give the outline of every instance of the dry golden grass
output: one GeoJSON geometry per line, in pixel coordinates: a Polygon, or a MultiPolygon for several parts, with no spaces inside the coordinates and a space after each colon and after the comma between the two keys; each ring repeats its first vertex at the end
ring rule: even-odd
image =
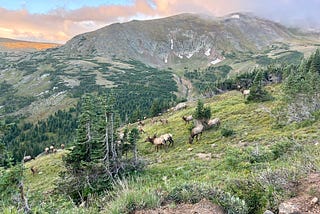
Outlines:
{"type": "Polygon", "coordinates": [[[58,44],[48,43],[31,42],[19,41],[14,41],[12,42],[4,42],[0,43],[0,46],[2,46],[8,49],[28,49],[43,50],[51,48],[54,48],[59,46],[58,44]]]}

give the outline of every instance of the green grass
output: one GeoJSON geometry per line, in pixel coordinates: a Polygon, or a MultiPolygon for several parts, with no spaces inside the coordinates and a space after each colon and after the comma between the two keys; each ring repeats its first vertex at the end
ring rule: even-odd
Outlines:
{"type": "MultiPolygon", "coordinates": [[[[205,105],[209,105],[212,112],[212,118],[219,117],[221,121],[221,128],[208,130],[204,132],[200,140],[192,144],[188,143],[190,125],[185,125],[182,116],[192,114],[196,106],[196,102],[190,104],[187,109],[164,114],[161,118],[168,118],[168,125],[152,124],[150,119],[146,119],[144,129],[146,133],[142,134],[138,144],[139,157],[144,159],[148,164],[144,172],[138,174],[116,183],[115,190],[96,200],[92,206],[93,210],[86,212],[96,212],[98,207],[102,213],[127,213],[137,209],[157,207],[164,203],[169,203],[168,197],[174,195],[183,201],[190,202],[190,198],[206,197],[218,203],[228,209],[237,210],[244,200],[248,203],[261,199],[261,208],[275,208],[280,199],[290,195],[290,191],[281,189],[277,182],[284,180],[287,182],[294,181],[313,170],[319,170],[320,164],[320,148],[312,143],[319,139],[319,129],[320,121],[304,124],[292,124],[279,128],[275,128],[275,119],[269,112],[281,104],[279,86],[267,87],[276,100],[260,103],[254,103],[246,104],[240,92],[232,91],[215,97],[205,101],[205,105]],[[144,141],[147,136],[156,133],[160,135],[168,132],[173,133],[174,147],[170,147],[167,152],[163,149],[156,153],[153,145],[144,141]],[[267,188],[269,192],[264,195],[256,194],[260,187],[249,191],[243,185],[249,182],[263,184],[262,188],[267,188]],[[211,153],[211,160],[203,160],[197,157],[196,153],[211,153]],[[221,130],[224,126],[233,131],[232,135],[224,137],[221,130]],[[219,200],[211,195],[210,190],[219,189],[219,200]],[[200,188],[204,188],[204,194],[193,194],[192,192],[200,188]],[[236,182],[240,185],[237,190],[229,188],[236,182]],[[270,175],[275,181],[268,180],[270,175]]],[[[27,168],[35,165],[42,173],[32,176],[30,170],[26,168],[26,187],[32,192],[50,193],[54,188],[59,172],[64,169],[61,158],[66,152],[59,153],[42,157],[26,164],[27,168]]],[[[73,213],[74,206],[67,205],[65,209],[73,213]]],[[[179,203],[182,201],[174,201],[172,203],[179,203]]]]}
{"type": "Polygon", "coordinates": [[[25,164],[26,169],[25,170],[26,182],[25,184],[29,191],[34,192],[49,193],[53,191],[56,186],[56,182],[59,177],[59,173],[64,170],[64,165],[61,158],[67,154],[67,150],[59,150],[59,152],[52,154],[45,155],[29,162],[25,164]],[[33,165],[37,170],[37,174],[33,175],[30,169],[33,165]]]}

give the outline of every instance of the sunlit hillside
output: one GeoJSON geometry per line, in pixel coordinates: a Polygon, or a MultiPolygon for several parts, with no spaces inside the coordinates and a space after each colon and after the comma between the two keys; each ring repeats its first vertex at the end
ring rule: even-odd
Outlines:
{"type": "Polygon", "coordinates": [[[51,48],[55,48],[60,46],[59,44],[49,43],[33,42],[27,41],[23,41],[7,39],[1,39],[0,42],[0,49],[8,51],[38,51],[47,49],[51,48]]]}

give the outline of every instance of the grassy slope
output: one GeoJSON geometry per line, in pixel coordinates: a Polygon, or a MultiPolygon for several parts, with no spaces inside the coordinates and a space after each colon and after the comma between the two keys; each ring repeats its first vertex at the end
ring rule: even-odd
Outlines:
{"type": "Polygon", "coordinates": [[[35,191],[39,191],[43,193],[48,192],[52,192],[55,187],[56,180],[57,180],[61,171],[64,170],[64,166],[62,161],[62,157],[67,154],[66,150],[58,150],[60,151],[54,154],[45,155],[36,159],[26,163],[25,168],[26,166],[25,176],[26,174],[26,186],[31,192],[35,191]],[[32,174],[30,169],[33,165],[37,169],[39,173],[34,176],[32,174]]]}
{"type": "MultiPolygon", "coordinates": [[[[160,205],[160,199],[153,194],[157,190],[169,191],[176,186],[186,183],[199,183],[208,184],[224,188],[227,181],[257,176],[267,170],[290,169],[298,171],[309,159],[316,168],[320,167],[319,154],[320,148],[311,143],[318,139],[320,133],[319,129],[320,121],[304,126],[299,126],[294,124],[281,128],[274,128],[274,118],[270,116],[266,109],[272,109],[280,104],[280,100],[254,104],[245,104],[242,95],[236,91],[232,91],[205,101],[206,105],[210,105],[213,117],[218,117],[222,120],[220,129],[213,129],[204,132],[200,141],[188,145],[189,125],[185,125],[181,117],[190,114],[194,111],[196,103],[184,110],[163,115],[169,121],[169,125],[152,124],[150,119],[147,120],[144,129],[150,136],[154,133],[161,134],[168,132],[172,133],[176,144],[166,152],[162,150],[156,153],[152,144],[144,142],[147,134],[142,134],[139,144],[139,155],[149,163],[144,173],[137,178],[130,179],[118,186],[116,195],[111,203],[107,202],[105,198],[101,199],[104,205],[103,212],[108,213],[116,213],[123,212],[124,207],[129,206],[130,201],[135,200],[139,207],[151,207],[160,205]],[[244,154],[249,150],[267,151],[274,144],[293,138],[296,142],[305,144],[303,153],[292,151],[285,151],[278,159],[253,165],[246,159],[244,154]],[[230,137],[222,137],[221,132],[222,127],[234,130],[235,134],[230,137]],[[212,160],[200,160],[196,155],[198,153],[212,153],[212,160]],[[187,150],[193,148],[192,152],[187,150]]],[[[27,170],[26,186],[32,191],[50,192],[53,188],[59,171],[63,169],[61,160],[61,156],[66,153],[62,152],[57,154],[43,157],[27,164],[27,168],[34,165],[44,173],[34,176],[27,170]]],[[[274,93],[278,91],[279,85],[269,89],[277,99],[278,95],[274,93]]]]}

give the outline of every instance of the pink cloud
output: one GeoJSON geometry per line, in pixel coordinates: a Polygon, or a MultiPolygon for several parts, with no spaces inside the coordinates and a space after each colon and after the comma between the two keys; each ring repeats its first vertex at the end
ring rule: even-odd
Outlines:
{"type": "MultiPolygon", "coordinates": [[[[244,11],[255,11],[255,8],[261,7],[260,2],[249,0],[136,0],[134,4],[126,6],[104,5],[97,7],[85,7],[75,10],[56,9],[46,14],[32,14],[25,10],[18,10],[16,11],[0,8],[0,37],[7,37],[20,39],[24,39],[56,42],[63,43],[67,40],[78,34],[94,30],[109,24],[116,22],[121,22],[128,21],[135,18],[155,18],[173,15],[186,12],[197,13],[220,16],[233,12],[244,11]]],[[[278,0],[271,0],[270,7],[274,8],[272,4],[276,4],[278,0]]],[[[289,0],[280,0],[285,2],[289,2],[289,0]]]]}

